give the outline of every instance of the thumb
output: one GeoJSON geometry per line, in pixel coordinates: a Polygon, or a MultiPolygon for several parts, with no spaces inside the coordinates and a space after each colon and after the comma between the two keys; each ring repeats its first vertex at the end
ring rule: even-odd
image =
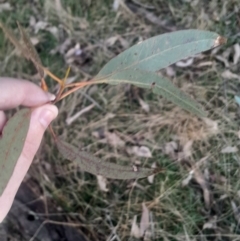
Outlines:
{"type": "Polygon", "coordinates": [[[56,106],[50,104],[46,104],[37,108],[35,108],[32,112],[30,124],[29,129],[23,149],[21,156],[27,161],[32,160],[39,147],[44,133],[48,126],[55,117],[56,119],[57,113],[58,115],[58,110],[56,106]]]}
{"type": "Polygon", "coordinates": [[[17,191],[32,162],[33,159],[39,147],[44,133],[46,129],[51,122],[58,114],[58,110],[56,106],[49,104],[47,104],[40,107],[35,108],[32,112],[29,129],[23,149],[21,154],[15,167],[13,174],[0,198],[0,223],[4,219],[10,209],[17,191]]]}

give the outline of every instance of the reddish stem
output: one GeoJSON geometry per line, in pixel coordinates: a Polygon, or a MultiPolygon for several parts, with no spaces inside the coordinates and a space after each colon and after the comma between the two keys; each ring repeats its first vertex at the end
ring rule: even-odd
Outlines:
{"type": "Polygon", "coordinates": [[[49,130],[54,140],[56,141],[57,137],[53,130],[51,123],[49,126],[49,130]]]}

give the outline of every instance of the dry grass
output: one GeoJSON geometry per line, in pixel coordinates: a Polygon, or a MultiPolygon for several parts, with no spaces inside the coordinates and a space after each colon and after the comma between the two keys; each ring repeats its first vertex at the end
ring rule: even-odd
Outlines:
{"type": "MultiPolygon", "coordinates": [[[[129,86],[95,86],[74,94],[59,104],[60,115],[53,125],[56,132],[64,139],[87,151],[94,153],[105,161],[115,161],[121,163],[139,163],[150,167],[154,162],[165,169],[165,173],[155,176],[153,185],[146,180],[130,181],[107,180],[108,192],[100,191],[96,177],[83,172],[74,164],[62,159],[53,145],[53,142],[47,134],[29,174],[42,186],[42,195],[48,197],[71,223],[82,224],[81,230],[85,233],[88,240],[138,240],[130,236],[133,217],[137,214],[137,223],[140,222],[143,201],[150,212],[150,225],[144,240],[240,240],[238,223],[239,212],[233,209],[233,203],[239,206],[239,152],[223,154],[221,150],[226,147],[239,147],[239,109],[234,100],[234,95],[238,94],[239,80],[223,78],[222,74],[228,64],[231,71],[239,76],[239,63],[233,64],[234,51],[232,47],[237,41],[240,21],[238,14],[240,7],[238,1],[156,1],[135,1],[123,3],[115,13],[112,9],[112,1],[83,1],[79,4],[72,0],[62,2],[62,7],[56,2],[45,0],[45,7],[39,3],[34,6],[30,3],[8,1],[15,7],[22,10],[17,12],[3,12],[1,19],[12,27],[17,19],[39,42],[36,47],[44,64],[59,76],[63,76],[68,64],[72,65],[71,77],[88,79],[95,75],[109,59],[140,40],[175,29],[196,28],[215,31],[229,38],[228,44],[216,52],[211,52],[194,59],[193,63],[185,69],[173,65],[174,75],[170,78],[176,84],[199,101],[209,113],[207,120],[198,119],[148,91],[129,86]],[[151,152],[152,158],[140,157],[130,151],[136,146],[144,146],[151,152]],[[92,104],[96,105],[68,126],[65,120],[92,104]],[[141,105],[140,98],[149,106],[149,113],[141,105]],[[227,62],[219,61],[216,56],[223,56],[227,62]],[[43,29],[37,33],[37,22],[43,29]],[[82,55],[73,54],[81,49],[82,55]],[[41,25],[39,21],[46,22],[47,26],[41,25]],[[202,67],[201,63],[211,63],[202,67]]],[[[13,58],[12,47],[0,34],[0,74],[35,79],[35,72],[30,64],[25,62],[21,57],[13,58]]]]}

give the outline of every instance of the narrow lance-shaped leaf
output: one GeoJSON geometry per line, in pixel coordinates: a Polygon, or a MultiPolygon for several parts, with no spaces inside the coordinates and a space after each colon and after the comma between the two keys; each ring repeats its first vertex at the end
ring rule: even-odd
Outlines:
{"type": "Polygon", "coordinates": [[[126,166],[121,166],[117,164],[113,163],[105,162],[102,161],[98,158],[90,154],[79,150],[75,147],[63,141],[56,138],[56,143],[59,151],[66,159],[77,162],[82,170],[90,173],[96,175],[101,175],[107,178],[120,179],[133,179],[146,177],[155,173],[161,172],[159,169],[151,169],[138,167],[134,166],[130,167],[126,166]]]}
{"type": "Polygon", "coordinates": [[[0,28],[2,28],[5,34],[16,48],[22,53],[25,58],[32,61],[40,75],[41,78],[45,77],[44,76],[44,67],[43,67],[40,59],[30,39],[23,28],[22,28],[20,24],[18,22],[18,25],[24,45],[20,44],[20,43],[11,30],[6,27],[1,21],[0,24],[0,28]]]}
{"type": "Polygon", "coordinates": [[[27,51],[25,54],[23,53],[27,59],[30,59],[32,61],[39,73],[41,78],[45,77],[44,76],[44,69],[42,65],[41,61],[30,39],[25,31],[18,22],[17,22],[19,30],[20,30],[21,36],[23,41],[25,45],[25,47],[27,51]]]}
{"type": "Polygon", "coordinates": [[[192,30],[183,30],[164,34],[153,37],[141,42],[126,50],[108,62],[99,73],[96,77],[96,79],[102,79],[107,77],[110,75],[126,70],[130,68],[136,68],[142,70],[155,72],[156,71],[164,68],[180,60],[196,54],[210,49],[220,45],[226,42],[226,39],[213,32],[200,30],[192,30]]]}
{"type": "Polygon", "coordinates": [[[22,109],[15,114],[7,123],[3,130],[1,139],[0,140],[0,196],[1,196],[6,187],[7,184],[13,173],[15,166],[20,155],[22,151],[29,128],[31,111],[30,109],[22,109]]]}
{"type": "Polygon", "coordinates": [[[0,28],[2,28],[2,30],[3,30],[5,34],[16,48],[22,52],[26,52],[26,49],[23,47],[21,45],[18,40],[10,29],[8,29],[1,21],[0,23],[0,28]]]}
{"type": "Polygon", "coordinates": [[[142,88],[152,89],[153,93],[159,94],[160,95],[177,105],[186,110],[201,117],[207,116],[198,103],[175,86],[171,81],[165,78],[158,75],[157,73],[144,71],[135,69],[127,69],[127,70],[113,74],[103,80],[98,81],[99,83],[118,84],[126,83],[135,85],[142,88]]]}

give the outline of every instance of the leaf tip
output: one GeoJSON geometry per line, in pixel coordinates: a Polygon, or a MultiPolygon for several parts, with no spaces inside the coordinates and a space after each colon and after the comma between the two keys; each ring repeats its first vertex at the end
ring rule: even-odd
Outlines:
{"type": "Polygon", "coordinates": [[[152,170],[152,174],[157,174],[165,171],[161,168],[155,168],[152,170]]]}
{"type": "Polygon", "coordinates": [[[222,36],[218,36],[215,41],[213,47],[216,47],[224,44],[227,43],[227,38],[226,38],[222,36]]]}
{"type": "Polygon", "coordinates": [[[200,110],[199,117],[204,118],[206,118],[208,116],[207,112],[201,109],[200,110]]]}

